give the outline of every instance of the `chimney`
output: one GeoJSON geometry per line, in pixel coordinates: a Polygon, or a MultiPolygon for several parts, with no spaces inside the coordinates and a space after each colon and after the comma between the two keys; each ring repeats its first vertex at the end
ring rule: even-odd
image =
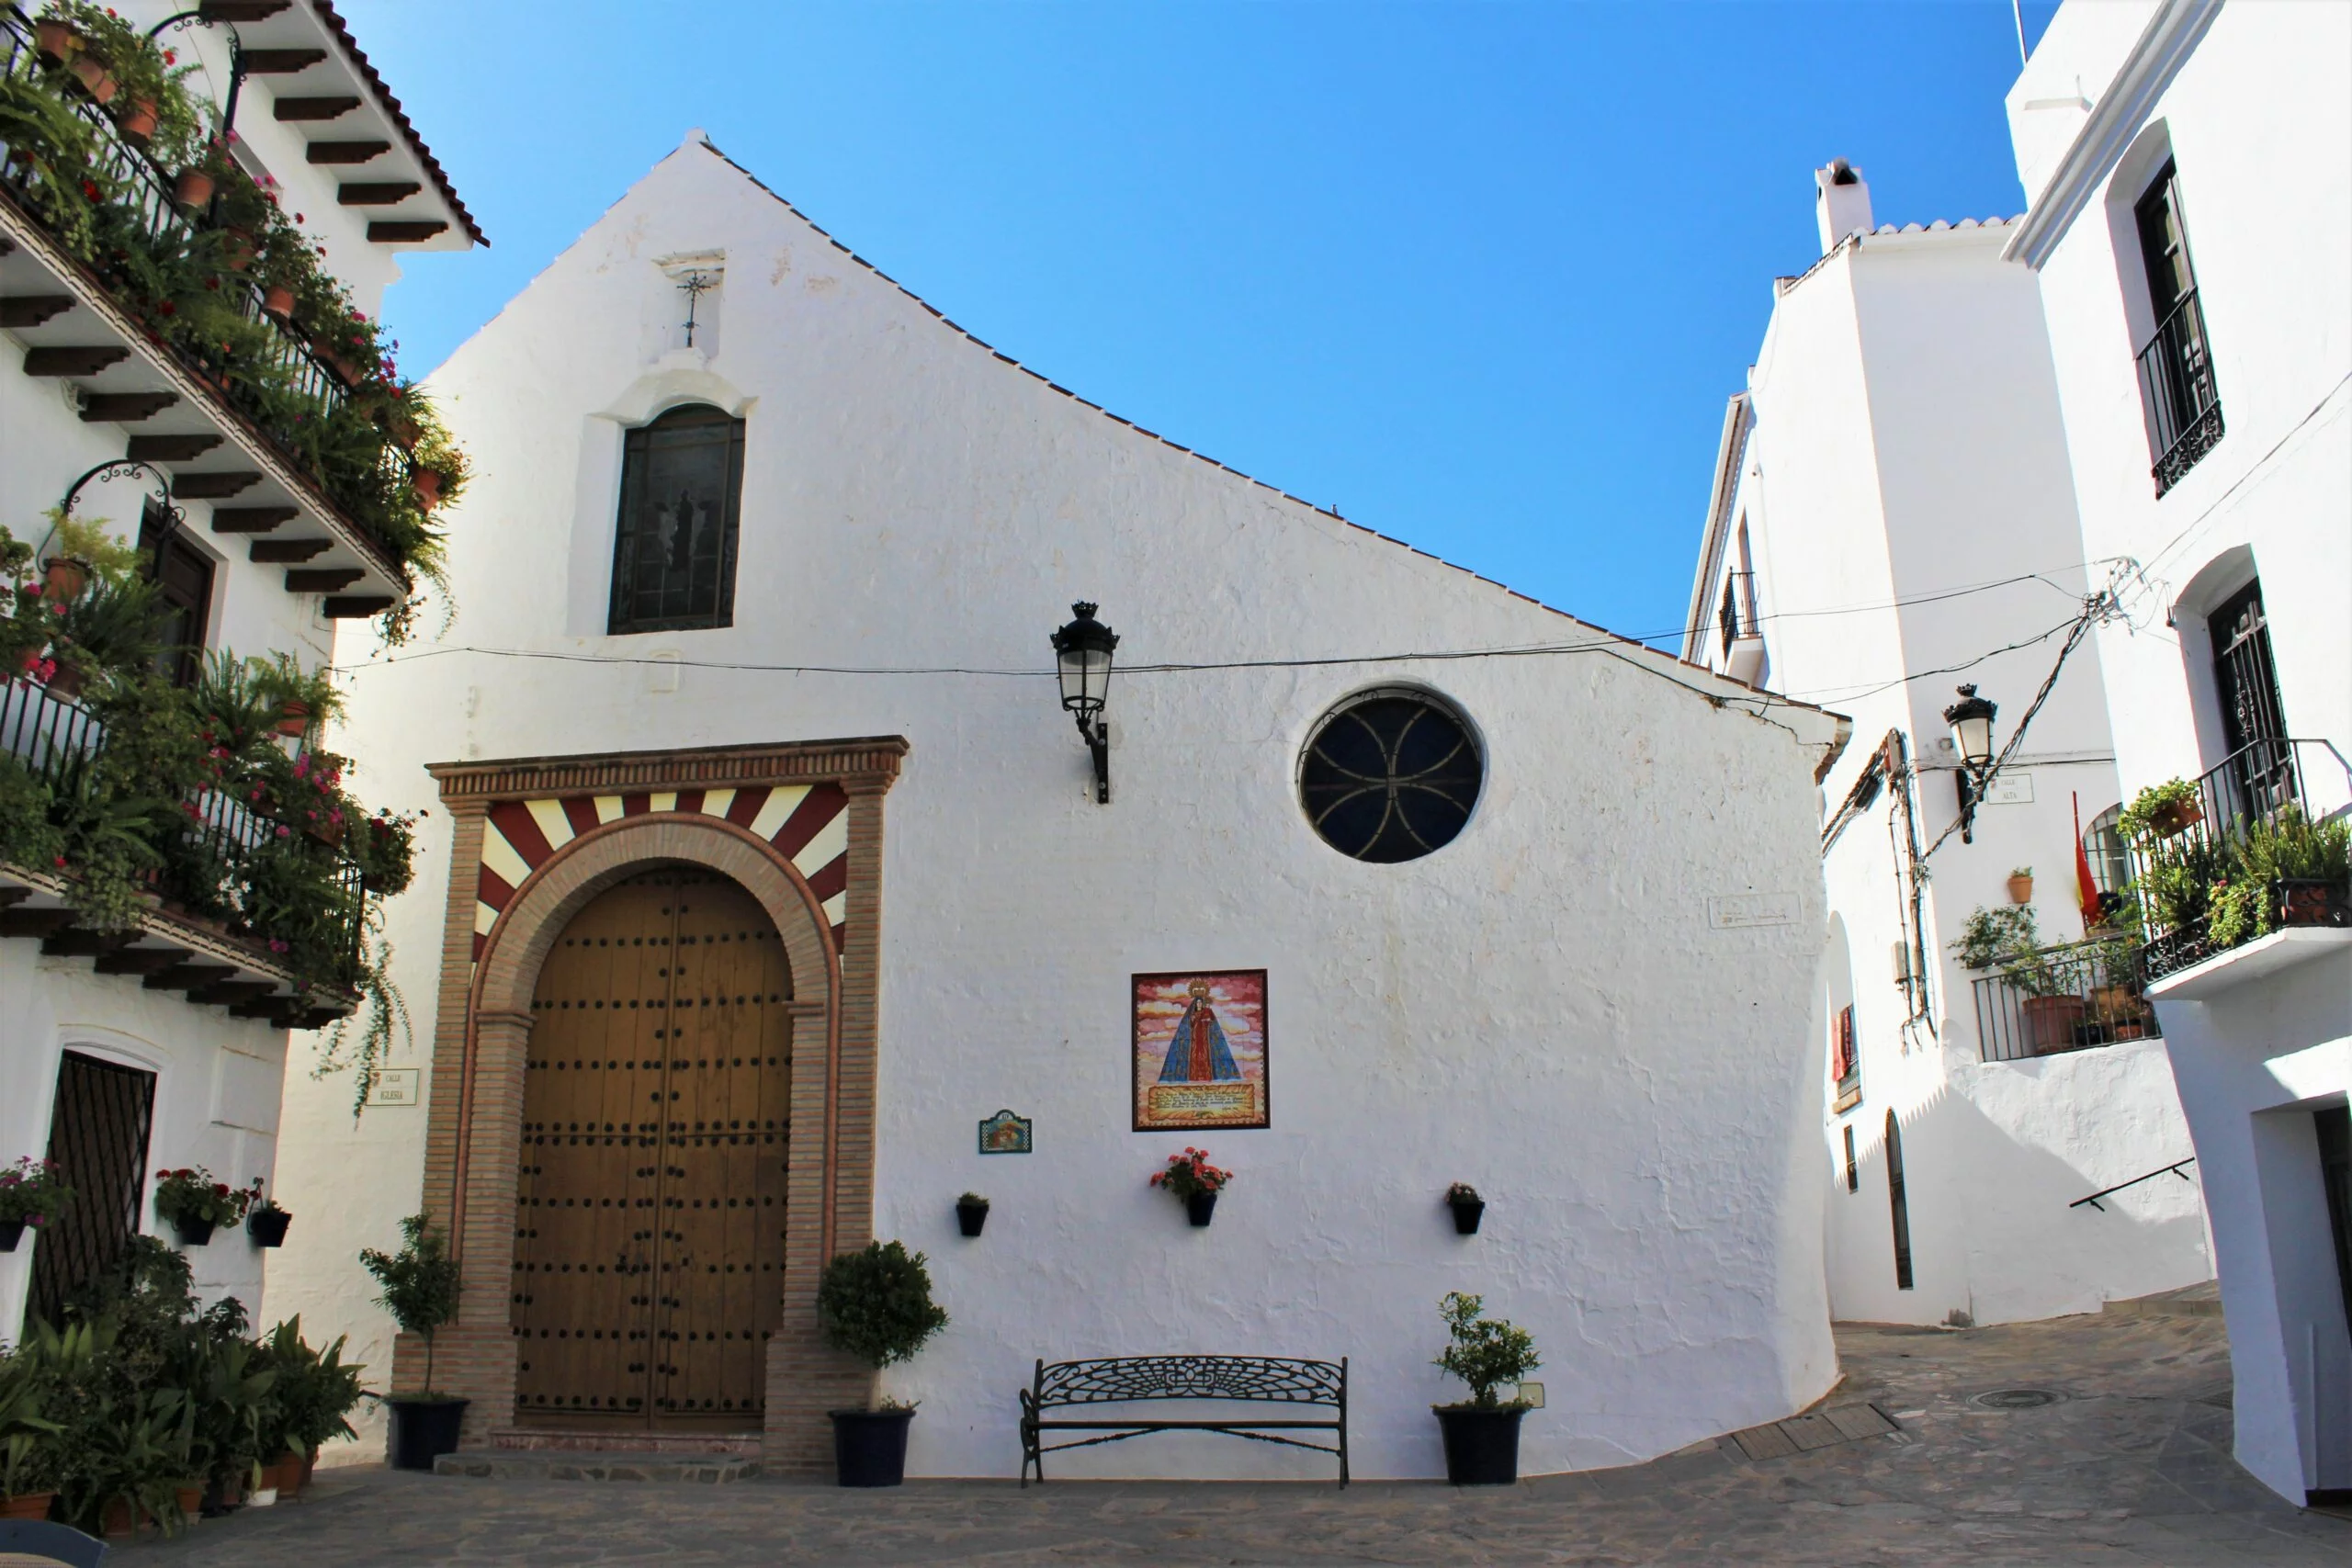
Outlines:
{"type": "Polygon", "coordinates": [[[1824,255],[1829,253],[1847,236],[1859,231],[1866,232],[1872,227],[1871,210],[1867,183],[1847,160],[1840,158],[1815,172],[1817,190],[1816,211],[1824,255]]]}

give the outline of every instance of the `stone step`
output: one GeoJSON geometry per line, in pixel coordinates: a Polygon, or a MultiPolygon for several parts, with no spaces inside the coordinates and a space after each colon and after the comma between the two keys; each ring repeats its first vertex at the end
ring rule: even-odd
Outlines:
{"type": "Polygon", "coordinates": [[[2216,1280],[2208,1280],[2188,1286],[2136,1298],[2107,1301],[2102,1308],[2105,1314],[2132,1317],[2169,1316],[2222,1318],[2223,1314],[2216,1280]]]}
{"type": "Polygon", "coordinates": [[[436,1474],[499,1480],[539,1480],[720,1484],[747,1480],[761,1474],[761,1462],[756,1457],[729,1454],[519,1450],[500,1449],[462,1450],[442,1456],[435,1462],[436,1474]]]}

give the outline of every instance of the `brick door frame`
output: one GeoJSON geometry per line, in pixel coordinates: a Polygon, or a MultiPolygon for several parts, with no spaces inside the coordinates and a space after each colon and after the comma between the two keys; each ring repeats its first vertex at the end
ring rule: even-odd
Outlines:
{"type": "MultiPolygon", "coordinates": [[[[689,863],[719,873],[747,889],[775,921],[792,972],[794,1034],[784,1303],[767,1356],[763,1461],[774,1471],[829,1473],[832,1444],[825,1410],[869,1403],[876,1374],[822,1344],[815,1313],[816,1278],[830,1255],[865,1245],[872,1234],[883,796],[895,782],[908,742],[893,738],[433,765],[454,827],[428,1115],[424,1209],[449,1237],[462,1271],[459,1316],[435,1337],[435,1383],[468,1401],[462,1441],[478,1448],[514,1425],[518,1354],[510,1321],[525,1067],[537,971],[571,919],[603,891],[657,863],[689,863]],[[792,859],[738,822],[696,811],[641,810],[604,821],[553,850],[519,883],[485,932],[481,930],[484,828],[494,806],[588,795],[656,795],[831,784],[846,795],[844,926],[839,953],[820,896],[792,859]]],[[[394,1386],[421,1387],[424,1346],[403,1335],[395,1348],[394,1386]]]]}

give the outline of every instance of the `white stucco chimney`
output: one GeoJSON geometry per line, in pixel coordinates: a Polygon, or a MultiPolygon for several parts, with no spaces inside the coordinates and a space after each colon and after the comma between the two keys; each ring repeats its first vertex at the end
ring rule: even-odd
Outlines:
{"type": "Polygon", "coordinates": [[[1842,238],[1858,231],[1868,232],[1873,223],[1867,183],[1847,160],[1840,158],[1815,172],[1817,190],[1816,209],[1823,254],[1832,251],[1842,238]]]}

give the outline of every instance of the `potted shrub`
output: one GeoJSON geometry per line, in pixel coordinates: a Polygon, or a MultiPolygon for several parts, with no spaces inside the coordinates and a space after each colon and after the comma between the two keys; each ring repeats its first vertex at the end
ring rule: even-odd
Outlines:
{"type": "Polygon", "coordinates": [[[956,1206],[961,1235],[967,1237],[977,1237],[981,1235],[990,1206],[988,1197],[967,1190],[960,1196],[956,1206]]]}
{"type": "Polygon", "coordinates": [[[2020,866],[2013,870],[2007,879],[2007,893],[2012,905],[2024,906],[2032,903],[2033,883],[2033,872],[2030,866],[2020,866]]]}
{"type": "Polygon", "coordinates": [[[43,60],[52,65],[63,65],[80,51],[83,40],[71,23],[62,16],[52,14],[42,17],[35,24],[37,48],[43,60]]]}
{"type": "Polygon", "coordinates": [[[1148,1184],[1164,1189],[1184,1203],[1190,1224],[1196,1228],[1210,1225],[1218,1194],[1233,1177],[1231,1172],[1207,1164],[1206,1151],[1187,1146],[1182,1155],[1170,1156],[1166,1168],[1148,1177],[1148,1184]]]}
{"type": "Polygon", "coordinates": [[[154,1203],[156,1213],[172,1226],[182,1248],[208,1245],[215,1229],[220,1224],[233,1224],[242,1220],[253,1194],[216,1181],[204,1167],[158,1170],[154,1203]]]}
{"type": "Polygon", "coordinates": [[[378,1300],[391,1314],[402,1331],[423,1337],[426,1358],[423,1390],[386,1396],[391,1411],[390,1461],[394,1468],[430,1471],[440,1455],[457,1450],[461,1417],[469,1402],[433,1389],[433,1342],[436,1329],[456,1318],[460,1300],[459,1265],[447,1254],[446,1239],[431,1226],[427,1214],[418,1213],[401,1221],[404,1243],[396,1255],[370,1248],[362,1251],[360,1260],[382,1289],[378,1300]]]}
{"type": "Polygon", "coordinates": [[[141,567],[136,547],[119,542],[107,532],[105,519],[84,520],[53,507],[47,514],[51,525],[40,550],[45,596],[55,604],[68,604],[79,599],[94,576],[116,579],[136,577],[141,567]]]}
{"type": "Polygon", "coordinates": [[[382,807],[373,818],[361,818],[352,854],[361,868],[363,887],[367,892],[390,897],[404,891],[413,882],[414,857],[414,822],[426,813],[397,814],[382,807]]]}
{"type": "MultiPolygon", "coordinates": [[[[924,1254],[910,1254],[895,1240],[835,1257],[821,1275],[818,1295],[819,1322],[828,1343],[876,1371],[913,1357],[924,1343],[949,1323],[948,1314],[933,1302],[924,1254]]],[[[850,1487],[891,1486],[902,1483],[909,1427],[915,1406],[885,1400],[872,1409],[829,1411],[834,1431],[839,1484],[850,1487]]]]}
{"type": "Polygon", "coordinates": [[[42,1416],[43,1390],[37,1365],[22,1356],[0,1356],[0,1519],[45,1519],[56,1493],[56,1459],[53,1441],[60,1427],[42,1416]]]}
{"type": "Polygon", "coordinates": [[[270,1393],[279,1419],[274,1439],[284,1454],[277,1465],[277,1484],[281,1495],[295,1495],[308,1485],[320,1445],[334,1438],[356,1436],[347,1418],[362,1396],[359,1365],[344,1365],[341,1356],[346,1341],[340,1337],[323,1352],[308,1346],[301,1337],[300,1316],[277,1325],[266,1343],[269,1367],[276,1376],[270,1393]]]}
{"type": "Polygon", "coordinates": [[[1486,1204],[1477,1190],[1468,1183],[1454,1182],[1447,1190],[1444,1201],[1451,1210],[1456,1232],[1465,1235],[1477,1234],[1486,1204]]]}
{"type": "Polygon", "coordinates": [[[62,1180],[61,1169],[51,1161],[23,1156],[11,1167],[0,1169],[0,1253],[14,1252],[28,1227],[37,1231],[62,1213],[73,1191],[62,1180]]]}
{"type": "Polygon", "coordinates": [[[470,462],[466,453],[458,446],[431,407],[418,400],[407,412],[418,434],[412,446],[412,488],[418,508],[428,513],[438,505],[458,501],[470,474],[470,462]]]}
{"type": "Polygon", "coordinates": [[[1441,1423],[1449,1482],[1456,1485],[1512,1483],[1516,1482],[1520,1426],[1529,1404],[1521,1399],[1500,1400],[1496,1391],[1506,1382],[1513,1384],[1541,1365],[1531,1335],[1506,1321],[1482,1319],[1483,1298],[1453,1291],[1439,1304],[1452,1341],[1434,1364],[1468,1385],[1472,1396],[1467,1402],[1432,1407],[1441,1423]]]}
{"type": "Polygon", "coordinates": [[[262,1180],[256,1178],[247,1195],[248,1210],[245,1228],[257,1246],[266,1248],[281,1247],[291,1218],[291,1213],[264,1193],[262,1180]]]}
{"type": "Polygon", "coordinates": [[[2119,818],[2119,830],[2128,841],[2174,837],[2205,818],[2199,786],[2181,778],[2176,778],[2143,788],[2119,818]]]}

